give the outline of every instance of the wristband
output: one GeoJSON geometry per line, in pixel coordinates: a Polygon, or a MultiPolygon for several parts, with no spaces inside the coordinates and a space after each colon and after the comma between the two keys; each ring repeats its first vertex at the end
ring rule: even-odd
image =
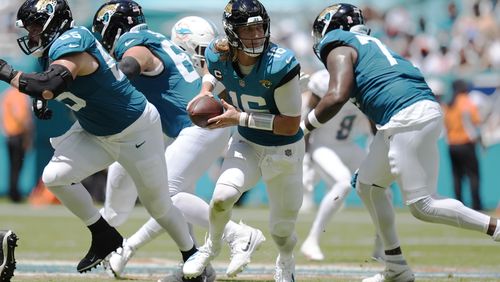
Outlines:
{"type": "Polygon", "coordinates": [[[239,121],[239,126],[247,127],[248,125],[248,120],[249,116],[248,113],[244,112],[240,112],[239,121]]]}
{"type": "Polygon", "coordinates": [[[210,83],[214,88],[216,85],[218,80],[212,75],[210,73],[206,73],[208,74],[203,75],[202,79],[202,83],[206,82],[210,83]]]}
{"type": "Polygon", "coordinates": [[[318,121],[316,116],[315,113],[315,109],[314,109],[307,115],[307,119],[310,125],[311,125],[315,128],[318,128],[322,126],[323,124],[318,121]]]}
{"type": "Polygon", "coordinates": [[[273,131],[273,126],[275,115],[271,114],[261,113],[250,113],[248,117],[247,125],[250,129],[251,128],[262,130],[273,131]]]}

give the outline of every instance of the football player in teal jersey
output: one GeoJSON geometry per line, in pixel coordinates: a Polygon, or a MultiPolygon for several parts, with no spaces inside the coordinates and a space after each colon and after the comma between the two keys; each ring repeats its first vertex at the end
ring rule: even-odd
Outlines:
{"type": "Polygon", "coordinates": [[[404,259],[396,232],[395,223],[395,216],[391,203],[385,194],[385,190],[394,180],[398,184],[405,203],[416,218],[429,222],[445,224],[486,233],[496,241],[500,241],[500,227],[497,219],[465,207],[461,202],[453,199],[441,198],[436,195],[439,157],[437,142],[442,130],[443,115],[440,107],[420,71],[409,62],[389,49],[379,39],[369,36],[369,29],[365,26],[361,10],[351,4],[335,4],[324,9],[316,18],[313,25],[313,35],[315,39],[314,51],[326,67],[330,75],[328,92],[308,115],[301,127],[307,132],[321,126],[338,113],[345,103],[350,100],[375,123],[378,130],[370,146],[368,155],[360,166],[357,176],[356,189],[370,214],[384,245],[386,270],[362,281],[368,282],[391,281],[415,281],[414,275],[404,259]]]}
{"type": "MultiPolygon", "coordinates": [[[[295,224],[302,201],[302,161],[305,148],[303,134],[299,127],[301,111],[301,98],[299,83],[300,65],[291,51],[270,42],[270,20],[264,6],[258,0],[232,0],[226,5],[223,15],[223,24],[226,38],[215,41],[206,49],[205,56],[209,72],[226,87],[227,99],[222,101],[225,111],[222,115],[209,119],[209,128],[216,128],[238,126],[230,142],[210,204],[210,219],[209,234],[204,245],[184,264],[183,271],[187,277],[199,275],[205,266],[219,254],[224,227],[230,218],[232,209],[241,194],[253,187],[262,177],[266,184],[270,209],[270,233],[279,251],[276,263],[275,281],[294,281],[294,272],[295,266],[293,253],[296,243],[295,224]]],[[[253,239],[248,241],[249,248],[259,242],[253,239]]],[[[248,255],[247,264],[252,259],[248,255]]]]}
{"type": "MultiPolygon", "coordinates": [[[[103,45],[119,62],[120,69],[130,78],[132,82],[160,112],[164,134],[168,137],[165,155],[168,168],[168,177],[169,191],[175,206],[183,212],[188,222],[208,228],[208,204],[194,194],[196,182],[209,167],[223,152],[228,142],[230,130],[225,128],[212,130],[199,127],[192,124],[187,113],[187,103],[200,91],[201,79],[197,69],[193,66],[189,55],[165,36],[149,29],[140,5],[133,1],[123,0],[115,0],[104,3],[97,11],[94,18],[93,29],[101,38],[103,45]]],[[[109,168],[106,199],[102,213],[112,226],[118,226],[124,222],[134,206],[137,197],[132,180],[117,162],[109,168]]],[[[136,250],[164,232],[155,220],[151,219],[125,242],[120,250],[111,255],[108,266],[115,276],[119,277],[128,261],[132,257],[136,250]]],[[[210,22],[198,17],[187,17],[177,23],[176,35],[184,47],[207,44],[216,36],[216,28],[210,22]]],[[[260,230],[230,221],[226,226],[224,237],[231,247],[233,256],[241,255],[239,250],[245,247],[249,237],[263,236],[260,230]]],[[[210,266],[204,275],[211,281],[215,280],[215,271],[210,266]]],[[[179,268],[179,275],[174,274],[178,278],[183,276],[179,268]]],[[[201,45],[191,50],[202,49],[201,45]]],[[[201,60],[200,54],[195,55],[201,60]]],[[[201,61],[196,65],[201,67],[201,61]]],[[[236,264],[235,268],[242,267],[236,264]]]]}
{"type": "Polygon", "coordinates": [[[18,10],[16,25],[27,30],[28,34],[17,40],[23,52],[39,57],[45,71],[38,73],[26,73],[15,70],[3,60],[0,60],[0,78],[30,96],[40,100],[56,100],[63,103],[73,111],[78,121],[63,135],[50,140],[55,150],[54,155],[43,171],[42,180],[64,205],[87,225],[92,235],[92,242],[89,251],[76,267],[79,272],[86,272],[99,264],[106,256],[122,245],[123,237],[103,219],[87,191],[79,182],[85,178],[117,161],[125,168],[137,185],[139,197],[152,217],[160,223],[176,241],[184,257],[188,257],[196,251],[182,213],[172,204],[167,187],[167,168],[162,148],[163,142],[160,117],[155,107],[147,101],[143,94],[134,88],[115,62],[87,28],[74,25],[71,11],[66,0],[26,0],[18,10]]]}

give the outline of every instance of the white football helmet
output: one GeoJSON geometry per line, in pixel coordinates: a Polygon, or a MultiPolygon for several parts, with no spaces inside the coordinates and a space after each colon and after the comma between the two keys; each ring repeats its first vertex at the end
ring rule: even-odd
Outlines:
{"type": "Polygon", "coordinates": [[[196,69],[200,75],[203,75],[203,69],[205,61],[204,53],[209,44],[214,38],[218,36],[218,31],[216,27],[212,22],[197,16],[189,16],[183,18],[176,22],[172,28],[171,35],[171,40],[177,45],[186,51],[190,57],[196,69]]]}

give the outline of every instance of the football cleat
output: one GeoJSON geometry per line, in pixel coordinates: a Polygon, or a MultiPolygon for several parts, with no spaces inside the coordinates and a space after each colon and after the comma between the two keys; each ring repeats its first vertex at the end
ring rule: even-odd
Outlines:
{"type": "Polygon", "coordinates": [[[295,282],[295,263],[293,255],[290,258],[286,259],[281,259],[281,255],[278,255],[276,262],[275,271],[275,277],[274,275],[275,282],[295,282]]]}
{"type": "Polygon", "coordinates": [[[89,271],[93,268],[98,266],[108,255],[120,247],[122,246],[123,238],[115,228],[111,227],[106,231],[92,235],[92,242],[90,247],[87,253],[83,259],[79,263],[77,267],[77,271],[81,273],[89,271]]]}
{"type": "Polygon", "coordinates": [[[497,224],[494,234],[492,236],[493,240],[499,242],[500,240],[500,220],[497,220],[497,224]]]}
{"type": "Polygon", "coordinates": [[[0,240],[1,244],[0,255],[0,281],[5,282],[9,281],[14,275],[14,271],[16,268],[16,263],[14,253],[15,247],[17,247],[17,242],[18,238],[14,232],[10,230],[2,230],[0,233],[0,240]]]}
{"type": "Polygon", "coordinates": [[[307,238],[303,243],[300,250],[308,260],[316,261],[320,261],[324,260],[324,256],[321,250],[317,241],[307,238]]]}
{"type": "Polygon", "coordinates": [[[386,268],[382,272],[375,275],[371,277],[363,279],[362,282],[414,282],[415,278],[414,274],[405,261],[398,263],[390,262],[386,262],[386,268]]]}
{"type": "Polygon", "coordinates": [[[180,268],[175,271],[170,275],[158,280],[158,282],[177,282],[196,281],[200,281],[200,279],[204,282],[212,282],[216,281],[216,272],[214,268],[213,268],[211,264],[208,264],[207,266],[200,277],[198,277],[190,279],[184,277],[183,270],[183,264],[180,264],[180,268]]]}
{"type": "Polygon", "coordinates": [[[231,250],[231,260],[226,271],[227,277],[235,277],[239,273],[243,271],[247,264],[251,262],[251,257],[255,250],[258,250],[260,246],[266,240],[263,234],[259,229],[253,228],[244,224],[240,222],[241,229],[232,236],[231,240],[228,240],[231,250]]]}
{"type": "Polygon", "coordinates": [[[220,243],[218,248],[216,248],[210,239],[211,238],[207,238],[205,244],[199,248],[197,252],[187,259],[183,266],[183,273],[185,278],[194,278],[200,276],[204,271],[210,262],[212,260],[219,254],[220,250],[220,243]]]}
{"type": "Polygon", "coordinates": [[[116,278],[120,278],[124,270],[126,265],[130,259],[135,253],[135,249],[126,243],[128,242],[124,238],[123,242],[122,247],[120,247],[115,251],[110,254],[104,262],[104,266],[108,273],[112,276],[116,278]]]}

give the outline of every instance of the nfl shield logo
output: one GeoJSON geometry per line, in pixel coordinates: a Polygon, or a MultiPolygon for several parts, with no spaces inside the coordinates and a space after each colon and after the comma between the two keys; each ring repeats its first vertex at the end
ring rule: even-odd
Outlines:
{"type": "Polygon", "coordinates": [[[285,151],[285,155],[289,157],[292,156],[292,150],[290,149],[286,149],[285,151]]]}

